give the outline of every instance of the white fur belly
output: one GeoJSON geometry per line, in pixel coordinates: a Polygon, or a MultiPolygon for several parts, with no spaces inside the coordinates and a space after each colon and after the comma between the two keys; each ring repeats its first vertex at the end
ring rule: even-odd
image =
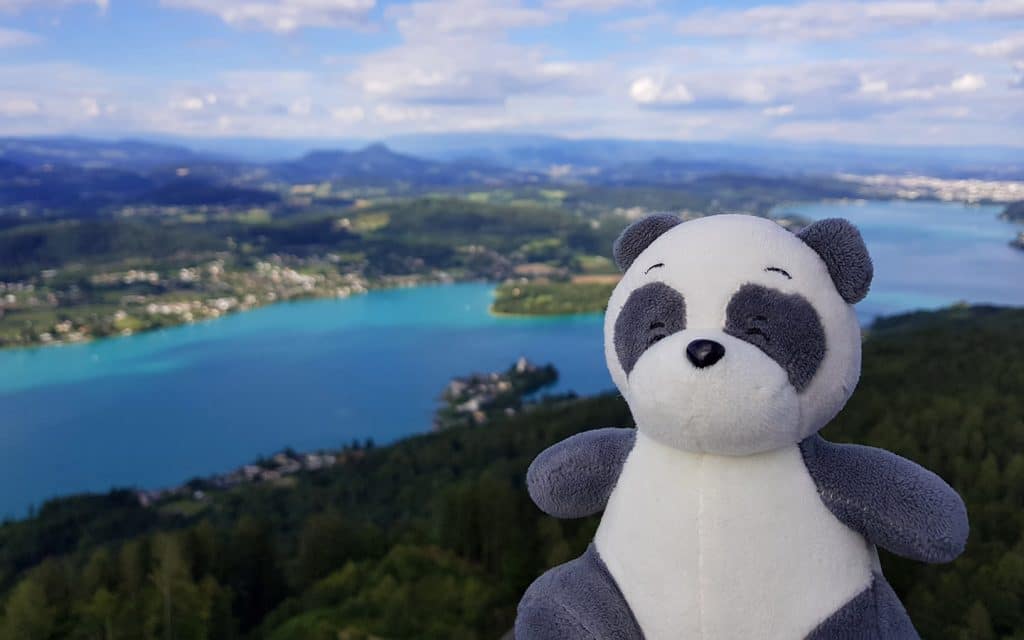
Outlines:
{"type": "Polygon", "coordinates": [[[822,503],[797,447],[746,457],[717,456],[676,451],[639,434],[596,534],[596,546],[637,618],[647,640],[799,639],[870,584],[874,550],[863,538],[840,523],[822,503]]]}

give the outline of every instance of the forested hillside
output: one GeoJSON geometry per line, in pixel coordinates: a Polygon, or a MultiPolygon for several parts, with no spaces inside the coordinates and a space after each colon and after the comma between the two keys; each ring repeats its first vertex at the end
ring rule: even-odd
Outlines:
{"type": "MultiPolygon", "coordinates": [[[[0,638],[26,640],[67,638],[335,640],[339,638],[496,639],[511,627],[518,596],[537,574],[580,553],[592,535],[597,520],[559,521],[541,515],[526,495],[522,478],[529,461],[546,446],[582,429],[631,424],[627,408],[615,395],[547,404],[528,414],[480,428],[460,428],[408,439],[387,447],[351,450],[346,464],[300,476],[282,485],[252,485],[194,500],[139,506],[130,492],[52,501],[30,519],[0,527],[0,638]]],[[[861,386],[843,413],[823,434],[832,440],[866,442],[904,454],[940,473],[964,495],[973,528],[966,554],[950,566],[924,566],[881,553],[885,571],[907,605],[924,639],[1020,638],[1024,632],[1024,378],[1024,310],[961,308],[883,320],[868,333],[861,386]]]]}

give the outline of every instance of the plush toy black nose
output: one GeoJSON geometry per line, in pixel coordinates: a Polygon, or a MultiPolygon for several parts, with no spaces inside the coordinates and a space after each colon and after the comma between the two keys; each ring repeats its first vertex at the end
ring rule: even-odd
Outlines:
{"type": "Polygon", "coordinates": [[[691,363],[698,368],[704,368],[713,365],[721,359],[725,355],[725,350],[724,346],[715,341],[704,339],[698,339],[689,343],[686,350],[687,356],[691,363]]]}

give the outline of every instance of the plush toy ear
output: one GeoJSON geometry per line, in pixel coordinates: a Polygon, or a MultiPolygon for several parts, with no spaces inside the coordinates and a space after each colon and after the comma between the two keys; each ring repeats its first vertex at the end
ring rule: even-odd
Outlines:
{"type": "Polygon", "coordinates": [[[615,262],[622,272],[626,271],[637,257],[656,239],[668,230],[682,222],[676,215],[665,213],[660,213],[647,216],[627,227],[616,240],[613,246],[613,254],[615,262]]]}
{"type": "Polygon", "coordinates": [[[847,303],[853,304],[860,301],[867,295],[873,276],[873,265],[859,230],[847,220],[838,218],[831,218],[817,221],[801,230],[797,235],[820,256],[825,263],[838,292],[847,303]]]}

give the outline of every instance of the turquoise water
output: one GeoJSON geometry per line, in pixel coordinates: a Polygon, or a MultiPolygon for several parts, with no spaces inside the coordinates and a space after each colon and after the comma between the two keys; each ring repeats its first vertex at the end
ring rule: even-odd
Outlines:
{"type": "MultiPolygon", "coordinates": [[[[229,469],[288,446],[303,450],[337,446],[370,436],[379,444],[428,429],[437,395],[451,377],[473,371],[505,369],[518,355],[556,364],[563,376],[556,390],[589,393],[613,387],[603,362],[600,316],[535,319],[493,317],[487,312],[493,288],[482,283],[373,292],[355,298],[282,304],[210,322],[87,344],[0,352],[0,514],[22,515],[29,506],[55,495],[121,486],[158,487],[229,469]]],[[[1024,254],[1006,246],[1016,227],[996,219],[999,208],[927,203],[801,204],[783,208],[813,218],[841,215],[860,225],[876,261],[876,280],[870,296],[859,306],[865,320],[877,314],[948,305],[959,300],[1024,305],[1024,254]]]]}
{"type": "Polygon", "coordinates": [[[1000,206],[967,206],[955,203],[886,201],[868,201],[844,203],[807,203],[779,207],[775,214],[794,213],[813,219],[844,216],[859,227],[869,248],[875,267],[875,276],[869,296],[856,307],[863,320],[914,309],[934,309],[961,301],[1019,306],[1024,304],[1024,251],[1010,247],[1009,243],[1024,226],[999,220],[1000,206]]]}
{"type": "Polygon", "coordinates": [[[301,450],[334,447],[371,436],[378,444],[429,429],[437,395],[453,375],[507,368],[520,354],[538,362],[556,362],[563,377],[554,391],[596,392],[613,386],[604,365],[599,315],[533,320],[490,316],[491,285],[463,284],[373,292],[348,299],[280,304],[210,322],[86,344],[0,352],[0,466],[0,514],[17,514],[53,495],[123,486],[157,487],[173,485],[195,476],[224,471],[289,446],[301,450]]]}

